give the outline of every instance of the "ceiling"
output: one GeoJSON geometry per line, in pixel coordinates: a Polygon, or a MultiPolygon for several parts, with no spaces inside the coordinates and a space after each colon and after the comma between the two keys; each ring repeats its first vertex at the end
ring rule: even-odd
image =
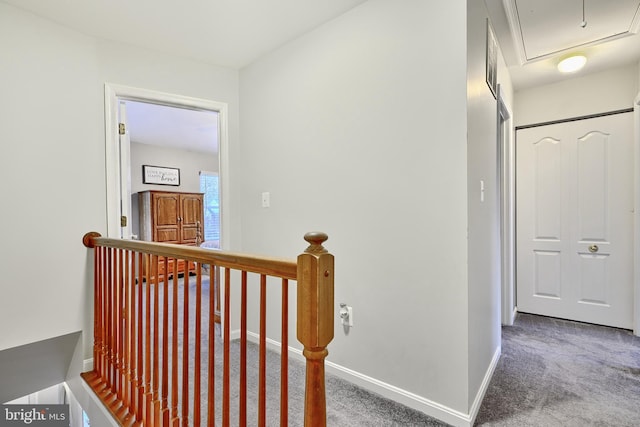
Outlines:
{"type": "MultiPolygon", "coordinates": [[[[0,0],[86,34],[221,66],[239,69],[289,41],[345,13],[367,0],[185,0],[180,2],[164,0],[0,0]]],[[[578,50],[588,56],[588,63],[580,73],[591,73],[640,61],[640,36],[636,34],[640,25],[640,0],[584,0],[585,28],[580,25],[583,19],[583,0],[484,0],[516,90],[550,83],[572,77],[560,74],[556,68],[560,56],[578,50]]],[[[179,139],[187,144],[187,127],[199,136],[193,139],[191,150],[200,151],[206,146],[206,151],[218,150],[215,145],[206,145],[201,139],[206,129],[217,136],[217,129],[212,129],[210,115],[192,111],[167,118],[165,114],[177,109],[162,110],[158,105],[142,104],[129,107],[131,140],[141,142],[179,139]],[[141,117],[157,117],[152,124],[141,117]]]]}
{"type": "Polygon", "coordinates": [[[241,68],[264,54],[342,14],[367,0],[185,0],[179,1],[159,0],[1,0],[4,2],[77,30],[85,34],[109,40],[117,41],[174,55],[232,68],[241,68]]]}
{"type": "MultiPolygon", "coordinates": [[[[177,56],[190,58],[210,64],[239,69],[289,41],[343,14],[366,0],[188,0],[178,1],[156,0],[0,0],[91,36],[129,44],[177,56]]],[[[218,131],[215,113],[191,110],[127,101],[127,120],[131,142],[165,146],[177,145],[190,151],[218,153],[218,131]]]]}
{"type": "Polygon", "coordinates": [[[578,52],[585,54],[588,59],[587,66],[579,73],[591,73],[640,61],[640,37],[637,33],[640,26],[640,0],[584,0],[584,19],[587,25],[582,27],[583,15],[583,0],[485,0],[490,14],[492,23],[516,90],[550,83],[575,76],[559,74],[556,67],[560,59],[569,53],[578,52]]]}
{"type": "Polygon", "coordinates": [[[125,101],[127,126],[131,142],[166,147],[179,147],[186,150],[217,155],[219,150],[218,113],[211,111],[194,110],[169,106],[132,101],[125,101]]]}

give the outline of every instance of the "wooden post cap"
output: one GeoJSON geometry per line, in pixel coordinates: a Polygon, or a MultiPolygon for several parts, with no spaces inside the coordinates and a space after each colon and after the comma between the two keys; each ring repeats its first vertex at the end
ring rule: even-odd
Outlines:
{"type": "Polygon", "coordinates": [[[305,242],[306,241],[311,245],[304,251],[307,252],[316,253],[323,252],[327,252],[325,248],[321,244],[327,240],[328,240],[328,234],[321,232],[309,232],[304,235],[305,242]]]}
{"type": "Polygon", "coordinates": [[[85,247],[90,248],[94,248],[95,246],[94,242],[93,241],[94,238],[101,237],[101,234],[97,232],[88,232],[83,236],[83,240],[82,240],[85,247]]]}

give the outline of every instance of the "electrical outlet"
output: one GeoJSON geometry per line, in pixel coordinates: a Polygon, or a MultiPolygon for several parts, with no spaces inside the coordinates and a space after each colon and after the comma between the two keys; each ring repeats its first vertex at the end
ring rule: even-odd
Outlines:
{"type": "Polygon", "coordinates": [[[344,303],[340,303],[340,309],[339,314],[341,319],[342,325],[348,326],[351,327],[353,326],[353,307],[345,304],[344,303]]]}

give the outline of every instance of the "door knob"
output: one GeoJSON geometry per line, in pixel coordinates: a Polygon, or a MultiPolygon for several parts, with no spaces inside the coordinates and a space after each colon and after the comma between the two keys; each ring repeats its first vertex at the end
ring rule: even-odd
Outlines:
{"type": "Polygon", "coordinates": [[[597,245],[590,245],[588,249],[591,253],[595,253],[598,252],[599,248],[597,245]]]}

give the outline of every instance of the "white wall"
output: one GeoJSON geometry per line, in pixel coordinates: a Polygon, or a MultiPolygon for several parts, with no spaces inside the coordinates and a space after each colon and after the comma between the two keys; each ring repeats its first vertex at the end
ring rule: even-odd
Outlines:
{"type": "MultiPolygon", "coordinates": [[[[483,1],[467,0],[467,50],[468,96],[467,100],[468,128],[468,167],[469,275],[468,294],[469,388],[468,403],[473,412],[477,410],[491,373],[500,351],[501,341],[501,318],[500,303],[501,293],[498,170],[497,101],[486,83],[486,38],[488,14],[483,1]],[[481,195],[481,181],[485,187],[481,195]]],[[[505,104],[510,108],[513,91],[511,81],[500,51],[498,57],[498,80],[504,95],[505,104]]]]}
{"type": "Polygon", "coordinates": [[[137,143],[131,141],[131,193],[150,190],[190,192],[200,192],[200,171],[218,171],[218,158],[215,154],[182,150],[166,147],[137,143]],[[153,165],[180,169],[180,186],[173,186],[144,184],[142,176],[142,165],[153,165]]]}
{"type": "MultiPolygon", "coordinates": [[[[458,2],[390,1],[371,0],[240,71],[242,155],[243,164],[242,203],[243,250],[293,257],[305,247],[302,234],[315,229],[329,233],[326,246],[336,257],[335,303],[346,302],[354,307],[355,325],[347,336],[337,321],[329,361],[414,394],[422,403],[427,399],[462,413],[467,413],[467,244],[466,71],[465,4],[458,2]],[[260,207],[260,193],[271,192],[271,208],[260,207]]],[[[269,334],[279,340],[276,327],[269,334]]]]}
{"type": "Polygon", "coordinates": [[[0,90],[3,100],[0,104],[0,127],[2,135],[0,178],[0,191],[5,198],[0,233],[2,237],[3,255],[0,260],[2,295],[0,302],[0,350],[81,330],[88,312],[83,308],[88,300],[87,250],[81,243],[82,236],[89,230],[104,230],[105,223],[103,118],[101,106],[102,92],[97,80],[98,64],[95,42],[91,39],[0,2],[0,90]]]}
{"type": "MultiPolygon", "coordinates": [[[[90,252],[80,243],[84,233],[93,230],[106,233],[104,101],[104,83],[108,82],[224,102],[229,104],[230,159],[238,154],[238,72],[88,37],[0,2],[0,94],[0,127],[2,134],[0,190],[6,198],[0,230],[4,250],[0,262],[2,297],[0,301],[0,350],[6,349],[84,329],[84,358],[91,357],[92,305],[90,252]]],[[[239,223],[234,221],[235,236],[239,236],[239,223]]],[[[237,248],[236,240],[230,244],[237,248]]]]}
{"type": "Polygon", "coordinates": [[[552,84],[518,91],[515,95],[514,116],[516,126],[539,123],[549,121],[600,113],[633,107],[633,102],[638,92],[639,84],[639,75],[638,64],[632,64],[627,66],[592,74],[580,75],[552,84]]]}

